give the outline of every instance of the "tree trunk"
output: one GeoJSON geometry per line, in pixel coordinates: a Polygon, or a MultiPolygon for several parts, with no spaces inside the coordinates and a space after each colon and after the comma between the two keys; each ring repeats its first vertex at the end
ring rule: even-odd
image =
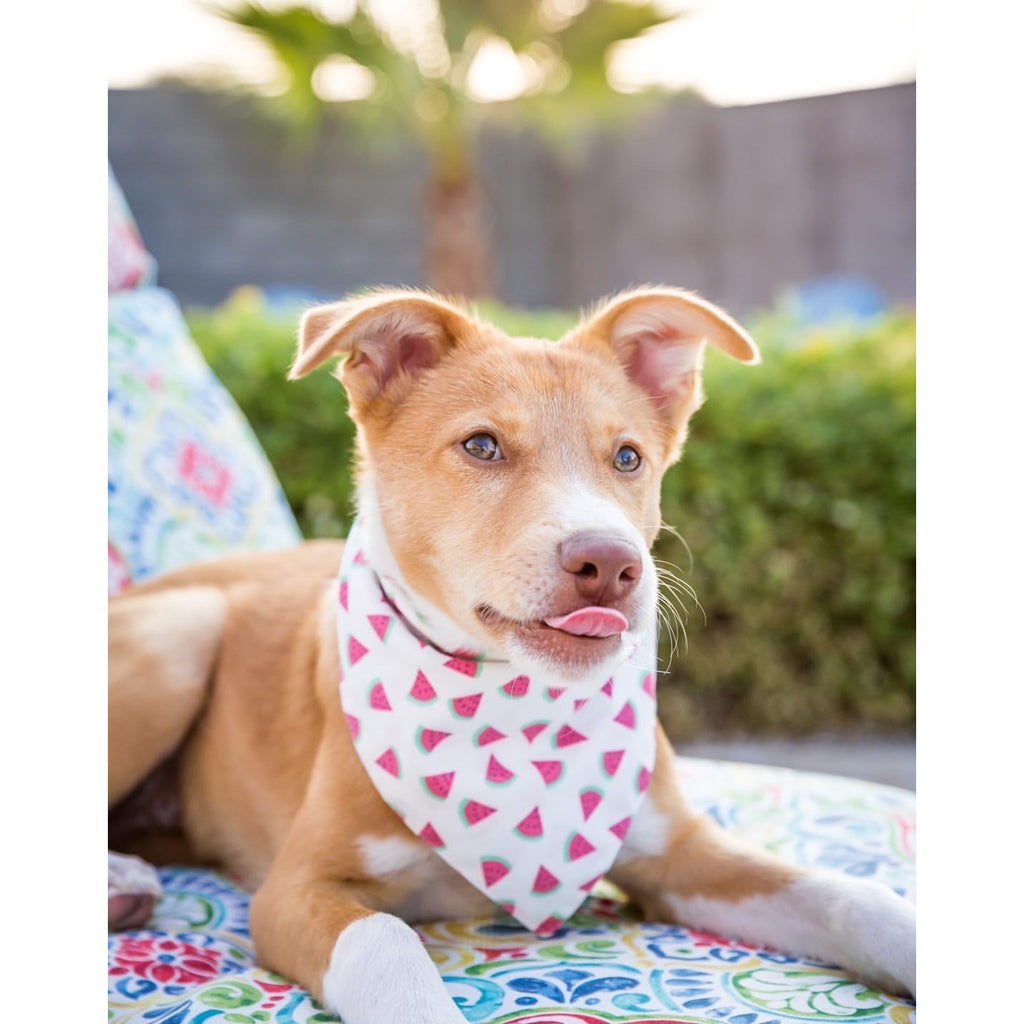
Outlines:
{"type": "Polygon", "coordinates": [[[490,234],[483,190],[470,172],[456,177],[435,176],[428,184],[425,199],[425,279],[428,287],[444,295],[473,299],[494,297],[491,257],[490,234]]]}

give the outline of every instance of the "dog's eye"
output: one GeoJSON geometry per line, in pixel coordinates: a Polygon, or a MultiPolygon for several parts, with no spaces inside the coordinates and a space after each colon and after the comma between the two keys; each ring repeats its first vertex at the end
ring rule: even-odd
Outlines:
{"type": "Polygon", "coordinates": [[[485,433],[477,433],[463,443],[463,448],[474,458],[484,461],[496,461],[501,459],[502,453],[497,441],[492,435],[485,433]]]}
{"type": "Polygon", "coordinates": [[[634,447],[627,445],[623,445],[618,451],[614,458],[614,467],[620,472],[626,473],[633,472],[638,469],[641,463],[641,457],[634,447]]]}

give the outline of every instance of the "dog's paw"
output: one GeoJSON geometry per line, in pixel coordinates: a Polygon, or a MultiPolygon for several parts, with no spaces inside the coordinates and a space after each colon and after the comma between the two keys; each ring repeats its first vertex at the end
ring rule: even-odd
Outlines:
{"type": "Polygon", "coordinates": [[[465,1019],[448,994],[436,968],[415,931],[397,917],[383,913],[374,913],[349,924],[337,939],[323,985],[325,1002],[349,1024],[465,1024],[465,1019]]]}
{"type": "Polygon", "coordinates": [[[140,858],[108,851],[108,929],[112,931],[139,928],[148,921],[157,902],[164,893],[155,869],[140,858]]]}

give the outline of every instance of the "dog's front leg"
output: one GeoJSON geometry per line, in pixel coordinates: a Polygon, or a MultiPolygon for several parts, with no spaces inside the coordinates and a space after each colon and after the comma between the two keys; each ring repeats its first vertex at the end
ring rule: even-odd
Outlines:
{"type": "Polygon", "coordinates": [[[398,917],[366,908],[353,890],[331,879],[304,879],[272,874],[252,899],[251,926],[259,963],[303,985],[322,1003],[348,1024],[464,1024],[464,1018],[449,996],[439,974],[415,931],[398,917]]]}
{"type": "Polygon", "coordinates": [[[635,820],[610,877],[642,906],[648,919],[668,920],[839,965],[875,986],[898,994],[915,993],[915,915],[912,905],[881,884],[833,873],[799,868],[739,842],[687,806],[675,783],[672,749],[659,728],[659,747],[649,798],[635,820]]]}

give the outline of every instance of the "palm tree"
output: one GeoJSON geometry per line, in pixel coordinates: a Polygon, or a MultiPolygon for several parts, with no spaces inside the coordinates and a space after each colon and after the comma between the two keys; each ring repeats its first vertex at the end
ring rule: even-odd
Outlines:
{"type": "Polygon", "coordinates": [[[511,115],[532,121],[553,137],[564,139],[581,127],[623,111],[635,99],[614,91],[607,78],[607,59],[610,48],[674,17],[646,0],[413,0],[404,4],[401,20],[386,17],[386,7],[377,0],[354,0],[343,17],[326,15],[322,4],[270,8],[251,0],[230,8],[213,8],[218,14],[256,34],[271,48],[287,81],[275,102],[294,126],[317,127],[333,107],[377,130],[389,126],[414,135],[428,156],[429,178],[425,200],[424,274],[427,285],[443,293],[482,297],[492,294],[491,260],[483,196],[476,165],[479,130],[486,118],[511,115]],[[487,48],[500,48],[518,71],[519,82],[505,102],[485,102],[473,85],[473,66],[487,48]],[[329,81],[333,73],[364,85],[360,99],[342,103],[330,103],[329,81]]]}

